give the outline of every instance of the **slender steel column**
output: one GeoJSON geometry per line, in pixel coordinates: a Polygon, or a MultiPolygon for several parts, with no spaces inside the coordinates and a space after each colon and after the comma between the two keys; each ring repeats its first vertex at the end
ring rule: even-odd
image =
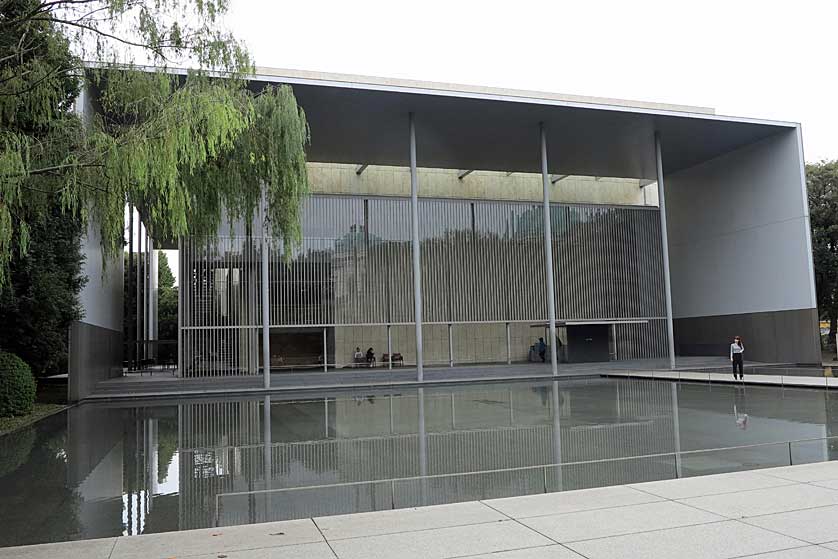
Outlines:
{"type": "Polygon", "coordinates": [[[329,433],[329,415],[328,396],[324,400],[324,438],[328,439],[329,433]]]}
{"type": "Polygon", "coordinates": [[[272,445],[271,422],[271,395],[266,395],[263,400],[263,443],[264,447],[263,452],[265,489],[268,490],[265,494],[265,515],[264,520],[268,521],[272,520],[272,507],[270,490],[272,487],[272,445]]]}
{"type": "Polygon", "coordinates": [[[428,471],[427,438],[425,412],[424,388],[417,388],[418,428],[419,458],[419,471],[421,478],[420,485],[421,505],[427,504],[427,477],[428,471]]]}
{"type": "Polygon", "coordinates": [[[419,228],[417,162],[416,153],[415,121],[412,111],[409,115],[409,131],[411,199],[413,268],[414,302],[415,334],[416,338],[416,354],[417,382],[423,382],[423,347],[422,324],[422,305],[419,228]]]}
{"type": "Polygon", "coordinates": [[[507,364],[511,364],[511,343],[510,328],[510,324],[508,321],[506,324],[506,340],[507,360],[507,364]]]}
{"type": "Polygon", "coordinates": [[[182,331],[183,327],[184,299],[184,285],[185,281],[183,240],[179,237],[178,242],[178,308],[177,317],[178,321],[177,340],[177,371],[179,376],[183,377],[184,368],[183,365],[183,335],[182,331]]]}
{"type": "Polygon", "coordinates": [[[261,197],[262,223],[261,264],[262,325],[262,354],[263,366],[264,388],[270,388],[270,307],[269,284],[269,263],[270,263],[269,252],[267,211],[268,207],[267,200],[267,190],[263,185],[261,197]]]}
{"type": "Polygon", "coordinates": [[[454,367],[454,361],[453,338],[453,329],[452,324],[448,324],[448,339],[449,367],[454,367]]]}
{"type": "Polygon", "coordinates": [[[553,273],[553,257],[549,194],[550,178],[548,171],[546,132],[545,126],[541,122],[540,127],[541,167],[542,171],[543,193],[544,232],[545,254],[545,260],[549,334],[552,375],[557,376],[556,320],[553,273]]]}
{"type": "Polygon", "coordinates": [[[144,264],[144,292],[143,323],[144,327],[143,338],[144,342],[143,347],[143,354],[146,359],[151,358],[151,353],[150,348],[147,342],[150,340],[149,331],[150,333],[150,309],[151,291],[150,287],[151,267],[150,251],[151,249],[151,237],[146,227],[145,241],[144,264]]]}
{"type": "MultiPolygon", "coordinates": [[[[128,251],[128,271],[127,276],[128,282],[127,291],[130,296],[134,289],[135,272],[133,264],[134,260],[133,256],[134,244],[134,205],[129,203],[129,228],[128,251]]],[[[136,345],[134,342],[134,331],[135,309],[128,309],[129,315],[127,322],[127,329],[126,336],[128,343],[128,361],[131,368],[135,368],[135,355],[136,345]]]]}
{"type": "MultiPolygon", "coordinates": [[[[147,304],[148,310],[147,339],[153,342],[158,339],[157,309],[158,287],[158,255],[153,237],[149,235],[148,242],[148,260],[149,264],[148,273],[148,291],[147,304]]],[[[159,357],[157,343],[152,343],[149,347],[149,358],[155,358],[159,357]]]]}
{"type": "MultiPolygon", "coordinates": [[[[553,431],[553,458],[554,464],[562,464],[562,458],[561,423],[560,417],[561,411],[561,401],[558,381],[554,380],[552,384],[552,390],[551,394],[553,417],[552,415],[553,431]]],[[[555,466],[556,474],[557,490],[561,491],[563,487],[562,466],[555,466]]]]}
{"type": "Polygon", "coordinates": [[[143,295],[144,278],[143,267],[143,225],[141,219],[138,222],[137,240],[138,244],[137,249],[136,295],[136,321],[135,344],[137,359],[139,362],[143,357],[143,352],[144,344],[141,344],[143,337],[143,295]]]}
{"type": "Polygon", "coordinates": [[[668,239],[664,181],[662,162],[660,136],[659,132],[655,132],[655,144],[656,166],[660,212],[662,247],[666,309],[666,318],[670,367],[673,371],[676,367],[675,356],[673,322],[670,270],[668,247],[668,239]]]}
{"type": "Polygon", "coordinates": [[[672,382],[671,385],[671,397],[673,418],[674,448],[676,454],[675,458],[676,476],[679,478],[683,477],[682,472],[682,467],[680,459],[681,446],[679,413],[678,398],[678,383],[672,382]]]}
{"type": "Polygon", "coordinates": [[[392,346],[391,329],[391,325],[387,324],[387,339],[388,361],[388,369],[392,369],[392,346]]]}
{"type": "Polygon", "coordinates": [[[328,365],[327,342],[327,329],[324,327],[322,330],[323,354],[323,362],[324,372],[328,372],[328,365]]]}

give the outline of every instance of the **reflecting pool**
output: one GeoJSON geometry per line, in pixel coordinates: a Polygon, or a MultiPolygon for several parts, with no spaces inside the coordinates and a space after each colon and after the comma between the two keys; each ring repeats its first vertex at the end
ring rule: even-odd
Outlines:
{"type": "Polygon", "coordinates": [[[557,382],[506,383],[396,390],[345,391],[293,399],[287,396],[77,406],[0,440],[0,546],[200,528],[527,494],[784,465],[830,459],[838,455],[838,443],[822,438],[834,435],[838,426],[838,395],[815,389],[789,389],[592,378],[557,382]]]}

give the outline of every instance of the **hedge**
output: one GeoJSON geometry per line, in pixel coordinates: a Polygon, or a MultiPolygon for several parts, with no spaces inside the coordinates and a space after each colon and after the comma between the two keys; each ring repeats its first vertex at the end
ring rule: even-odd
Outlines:
{"type": "Polygon", "coordinates": [[[31,413],[34,405],[36,390],[36,383],[29,366],[15,354],[0,351],[0,417],[24,415],[31,413]]]}

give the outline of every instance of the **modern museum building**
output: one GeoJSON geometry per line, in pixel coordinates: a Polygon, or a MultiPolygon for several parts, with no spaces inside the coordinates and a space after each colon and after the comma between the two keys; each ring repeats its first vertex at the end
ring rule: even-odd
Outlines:
{"type": "MultiPolygon", "coordinates": [[[[216,239],[148,239],[140,300],[145,318],[137,336],[144,348],[155,336],[154,254],[148,247],[178,248],[179,308],[179,375],[197,377],[331,370],[360,367],[415,367],[420,381],[425,367],[542,362],[546,375],[567,363],[646,360],[658,367],[675,367],[677,356],[725,356],[732,335],[746,339],[749,360],[767,363],[815,363],[821,360],[801,134],[799,124],[722,116],[707,108],[307,72],[258,69],[252,84],[290,84],[309,121],[308,175],[312,193],[304,202],[301,245],[290,247],[264,236],[261,222],[251,228],[223,226],[216,239]]],[[[71,365],[101,378],[112,376],[114,351],[101,351],[102,339],[114,346],[122,345],[121,270],[94,278],[97,257],[88,258],[90,280],[81,298],[88,313],[74,328],[71,365]]],[[[92,256],[99,248],[91,233],[85,246],[92,256]]]]}

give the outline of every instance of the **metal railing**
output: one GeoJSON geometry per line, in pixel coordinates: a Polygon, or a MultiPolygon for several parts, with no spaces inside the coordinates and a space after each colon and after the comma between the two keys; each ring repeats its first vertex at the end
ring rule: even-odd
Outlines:
{"type": "MultiPolygon", "coordinates": [[[[527,494],[536,494],[583,488],[671,479],[772,467],[791,466],[797,464],[829,461],[828,441],[838,440],[838,436],[823,437],[733,446],[649,454],[610,458],[495,469],[472,472],[461,472],[291,487],[220,493],[215,495],[215,526],[221,525],[221,499],[241,497],[249,498],[264,497],[267,503],[272,497],[299,494],[308,491],[320,491],[325,492],[345,489],[380,486],[388,493],[383,500],[379,497],[379,507],[369,510],[384,510],[439,503],[428,501],[427,493],[434,482],[444,481],[462,485],[463,481],[480,477],[519,475],[517,481],[525,480],[526,474],[536,474],[530,477],[527,494]],[[644,461],[636,471],[636,478],[622,480],[617,483],[596,483],[589,479],[583,481],[583,487],[568,486],[562,483],[562,475],[571,473],[577,468],[576,474],[596,473],[595,465],[621,465],[632,461],[644,461]],[[703,455],[742,452],[746,453],[767,448],[777,449],[772,459],[761,462],[727,462],[709,472],[705,466],[702,473],[691,474],[689,458],[703,455]],[[397,495],[397,486],[407,486],[417,483],[422,494],[420,502],[399,502],[397,495]],[[819,446],[814,458],[804,456],[795,461],[795,447],[816,442],[819,446]],[[651,464],[667,466],[667,473],[649,468],[651,464]]],[[[458,502],[453,495],[446,494],[441,502],[458,502]]],[[[509,495],[498,495],[477,498],[494,498],[498,496],[515,496],[519,494],[512,490],[509,495]]],[[[261,521],[282,520],[286,518],[267,518],[261,521]]],[[[358,510],[345,512],[364,512],[358,510]]],[[[461,500],[477,500],[469,498],[461,500]]]]}

